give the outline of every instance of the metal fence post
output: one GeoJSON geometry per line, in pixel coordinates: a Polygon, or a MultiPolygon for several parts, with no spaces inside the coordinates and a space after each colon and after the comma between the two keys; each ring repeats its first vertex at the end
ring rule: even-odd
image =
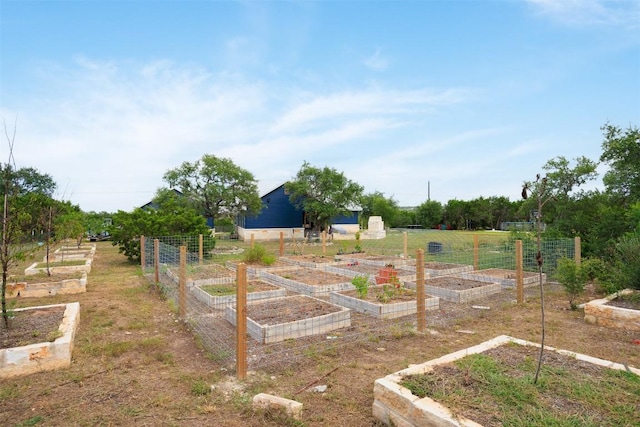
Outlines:
{"type": "Polygon", "coordinates": [[[246,265],[240,262],[237,267],[237,275],[236,280],[237,284],[236,301],[236,375],[239,381],[246,379],[247,367],[247,351],[246,342],[247,320],[247,288],[246,265]]]}
{"type": "Polygon", "coordinates": [[[203,262],[203,235],[201,234],[199,234],[199,264],[202,264],[203,262]]]}

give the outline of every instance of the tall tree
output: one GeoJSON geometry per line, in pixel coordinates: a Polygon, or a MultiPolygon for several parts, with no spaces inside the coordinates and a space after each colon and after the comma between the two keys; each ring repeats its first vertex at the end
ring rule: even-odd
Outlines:
{"type": "Polygon", "coordinates": [[[442,223],[443,217],[443,208],[441,203],[437,201],[426,201],[417,207],[416,212],[416,217],[417,223],[428,229],[435,227],[437,225],[442,223]]]}
{"type": "Polygon", "coordinates": [[[305,161],[294,179],[285,184],[285,188],[290,194],[290,200],[297,207],[305,211],[309,222],[313,222],[316,228],[321,227],[327,228],[331,219],[343,215],[349,215],[352,208],[360,203],[364,188],[348,179],[344,174],[326,166],[322,169],[312,166],[305,161]]]}
{"type": "Polygon", "coordinates": [[[201,159],[194,162],[183,162],[181,166],[166,172],[163,178],[172,188],[177,188],[191,204],[197,210],[207,217],[215,219],[219,218],[234,217],[241,213],[257,214],[263,206],[258,192],[257,182],[252,173],[236,165],[231,159],[205,154],[201,159]]]}
{"type": "Polygon", "coordinates": [[[605,124],[602,129],[605,139],[602,145],[603,152],[599,160],[609,165],[609,170],[604,174],[603,181],[607,191],[621,197],[626,205],[640,200],[640,128],[631,126],[625,130],[610,124],[605,124]]]}

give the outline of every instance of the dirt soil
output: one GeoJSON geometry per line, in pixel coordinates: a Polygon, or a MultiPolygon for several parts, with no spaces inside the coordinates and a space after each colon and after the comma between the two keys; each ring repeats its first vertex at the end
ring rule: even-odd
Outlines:
{"type": "Polygon", "coordinates": [[[297,269],[288,270],[283,272],[276,272],[275,274],[287,279],[297,281],[310,286],[319,286],[338,283],[346,283],[352,281],[348,277],[332,273],[302,267],[297,269]]]}
{"type": "MultiPolygon", "coordinates": [[[[424,333],[398,333],[371,335],[368,339],[338,346],[333,351],[309,352],[289,364],[249,373],[246,381],[233,380],[233,372],[222,368],[213,356],[201,348],[186,324],[178,319],[174,306],[160,297],[141,274],[138,266],[129,264],[110,242],[99,242],[85,294],[65,295],[17,301],[20,307],[80,301],[81,317],[70,368],[0,381],[0,425],[93,426],[299,426],[315,427],[328,426],[381,426],[371,415],[374,381],[393,372],[479,343],[502,334],[536,342],[540,339],[540,299],[536,288],[526,289],[526,302],[519,305],[514,303],[515,295],[503,299],[496,296],[477,302],[490,310],[475,310],[469,305],[444,304],[437,312],[428,312],[428,331],[424,333]],[[301,421],[292,421],[276,411],[253,411],[250,399],[260,391],[300,401],[304,405],[301,421]],[[327,385],[327,390],[322,393],[312,391],[315,385],[327,385]]],[[[640,333],[585,324],[583,312],[570,310],[568,299],[559,286],[548,284],[545,298],[546,344],[640,368],[640,333]]],[[[577,303],[604,296],[591,289],[577,303]]],[[[296,339],[289,344],[296,347],[296,339]]]]}
{"type": "Polygon", "coordinates": [[[7,328],[3,320],[0,324],[0,349],[19,347],[42,342],[51,341],[57,338],[57,332],[64,316],[65,307],[63,306],[12,312],[9,318],[9,328],[7,328]]]}
{"type": "Polygon", "coordinates": [[[425,280],[425,284],[430,286],[434,286],[454,290],[466,290],[489,285],[488,283],[455,277],[450,277],[446,276],[444,277],[440,277],[432,278],[425,280]]]}
{"type": "Polygon", "coordinates": [[[291,322],[315,317],[340,311],[340,308],[336,306],[317,299],[304,296],[292,296],[285,298],[261,301],[260,303],[247,305],[247,317],[264,326],[291,322]]]}

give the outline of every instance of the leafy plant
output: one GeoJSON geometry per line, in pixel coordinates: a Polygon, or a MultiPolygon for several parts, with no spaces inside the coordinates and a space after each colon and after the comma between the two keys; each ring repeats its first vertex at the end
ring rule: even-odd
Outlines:
{"type": "Polygon", "coordinates": [[[247,263],[260,263],[266,265],[272,265],[276,260],[275,255],[268,253],[265,247],[259,244],[255,244],[254,247],[245,252],[243,257],[243,261],[247,263]]]}
{"type": "Polygon", "coordinates": [[[356,287],[357,295],[358,293],[358,298],[363,299],[367,298],[369,282],[367,276],[355,276],[350,282],[356,287]]]}
{"type": "Polygon", "coordinates": [[[577,297],[584,293],[585,288],[585,284],[587,280],[586,271],[582,267],[577,265],[574,260],[566,258],[559,259],[555,273],[555,277],[563,287],[569,299],[569,304],[572,310],[576,310],[577,308],[575,301],[577,297]]]}

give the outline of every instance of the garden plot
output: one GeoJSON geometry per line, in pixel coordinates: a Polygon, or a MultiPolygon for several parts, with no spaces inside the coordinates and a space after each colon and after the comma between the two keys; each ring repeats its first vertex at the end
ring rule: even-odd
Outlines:
{"type": "MultiPolygon", "coordinates": [[[[190,288],[190,292],[200,301],[210,307],[217,309],[223,309],[229,304],[235,304],[237,292],[237,282],[234,280],[227,283],[196,285],[190,288]]],[[[253,301],[272,298],[284,297],[286,293],[285,289],[268,283],[262,280],[255,279],[247,281],[247,301],[253,301]]]]}
{"type": "Polygon", "coordinates": [[[383,267],[388,265],[399,266],[407,265],[408,260],[400,257],[379,255],[368,255],[364,253],[358,253],[354,254],[340,254],[335,256],[335,260],[341,262],[347,261],[348,262],[357,262],[359,263],[383,267]]]}
{"type": "Polygon", "coordinates": [[[293,267],[289,266],[289,268],[277,271],[265,271],[261,273],[262,279],[268,282],[287,289],[304,295],[315,296],[327,295],[330,291],[336,291],[354,289],[348,277],[338,274],[321,270],[302,267],[293,267]]]}
{"type": "MultiPolygon", "coordinates": [[[[252,338],[262,344],[274,343],[290,339],[326,333],[334,330],[351,326],[350,310],[309,296],[298,295],[255,302],[247,304],[247,331],[252,338]]],[[[225,312],[225,317],[232,325],[236,326],[236,310],[234,306],[228,305],[225,312]]]]}
{"type": "Polygon", "coordinates": [[[634,410],[637,405],[637,397],[633,393],[639,369],[577,353],[546,346],[541,378],[549,378],[545,387],[534,387],[530,383],[536,364],[532,363],[540,352],[538,344],[506,336],[499,336],[491,340],[402,370],[376,380],[374,386],[373,416],[384,425],[425,427],[434,426],[529,425],[635,425],[638,418],[634,410]],[[628,390],[620,393],[621,401],[604,401],[596,398],[607,394],[606,388],[628,390]],[[482,363],[492,367],[491,374],[484,375],[488,369],[481,369],[482,363]],[[502,373],[498,381],[494,380],[497,372],[502,373]],[[505,395],[509,398],[505,404],[505,395]]]}
{"type": "Polygon", "coordinates": [[[73,294],[86,292],[87,276],[87,272],[78,272],[69,274],[49,276],[41,274],[29,276],[29,281],[21,279],[13,281],[10,278],[7,284],[6,298],[33,298],[60,295],[73,294]]]}
{"type": "MultiPolygon", "coordinates": [[[[468,272],[473,271],[473,265],[466,265],[450,263],[434,262],[424,262],[425,273],[425,277],[435,277],[446,276],[468,272]]],[[[411,260],[412,267],[415,271],[415,260],[411,260]]]]}
{"type": "MultiPolygon", "coordinates": [[[[75,260],[63,261],[49,262],[49,267],[48,269],[51,274],[63,274],[77,272],[83,272],[90,273],[91,270],[92,258],[87,258],[82,260],[75,260]]],[[[47,266],[46,262],[42,262],[38,263],[34,263],[24,270],[24,274],[28,276],[30,275],[45,274],[47,273],[47,266]]]]}
{"type": "MultiPolygon", "coordinates": [[[[431,278],[425,280],[425,293],[431,295],[436,296],[446,301],[458,303],[465,303],[492,295],[500,292],[502,288],[499,283],[491,283],[467,279],[457,276],[445,276],[441,277],[431,278]]],[[[405,286],[411,289],[416,289],[416,281],[404,282],[405,286]]]]}
{"type": "MultiPolygon", "coordinates": [[[[369,287],[365,296],[359,295],[357,290],[335,292],[331,292],[330,297],[332,303],[355,310],[355,311],[367,314],[377,318],[387,319],[391,319],[417,313],[417,307],[416,294],[415,290],[404,288],[397,288],[391,285],[378,285],[369,287]]],[[[426,295],[425,301],[426,310],[437,310],[439,307],[439,298],[426,295]]]]}
{"type": "MultiPolygon", "coordinates": [[[[251,277],[261,277],[264,272],[276,272],[291,269],[291,264],[279,260],[274,263],[269,265],[254,263],[246,263],[247,276],[251,277]]],[[[227,261],[225,264],[226,267],[234,272],[238,271],[237,270],[237,266],[241,261],[227,261]]]]}
{"type": "Polygon", "coordinates": [[[602,299],[592,300],[584,305],[584,319],[586,323],[601,326],[625,329],[633,331],[640,331],[640,291],[625,290],[602,299]]]}
{"type": "MultiPolygon", "coordinates": [[[[53,254],[51,261],[80,260],[83,260],[89,258],[91,258],[95,255],[96,247],[97,246],[94,245],[90,246],[63,246],[57,249],[53,254]]],[[[46,255],[43,259],[43,262],[46,262],[46,255]]]]}
{"type": "MultiPolygon", "coordinates": [[[[323,270],[352,278],[358,276],[368,276],[371,283],[376,283],[376,277],[381,276],[381,271],[385,269],[385,267],[376,265],[362,263],[359,261],[349,261],[349,262],[323,268],[323,270]]],[[[416,276],[415,272],[409,269],[400,267],[401,268],[392,268],[396,272],[395,277],[402,281],[416,280],[416,276]]]]}
{"type": "Polygon", "coordinates": [[[316,255],[299,255],[295,256],[291,256],[281,257],[280,260],[284,262],[299,266],[311,268],[322,268],[328,265],[336,264],[338,261],[331,257],[322,256],[316,255]]]}
{"type": "MultiPolygon", "coordinates": [[[[485,282],[500,283],[503,288],[516,288],[516,271],[513,270],[493,268],[491,269],[478,270],[470,272],[460,273],[460,276],[467,279],[481,281],[485,282]]],[[[539,273],[535,272],[523,272],[523,286],[529,286],[539,284],[539,273]]],[[[546,274],[542,273],[542,278],[544,284],[546,281],[546,274]]]]}
{"type": "MultiPolygon", "coordinates": [[[[188,287],[205,285],[224,284],[228,284],[234,282],[236,279],[236,272],[218,264],[202,264],[198,265],[188,266],[186,270],[186,284],[188,287]]],[[[179,283],[179,273],[178,269],[167,269],[167,276],[175,283],[179,283]]]]}
{"type": "Polygon", "coordinates": [[[21,312],[28,312],[33,316],[50,316],[50,310],[58,310],[63,312],[61,322],[57,333],[50,337],[43,337],[43,342],[15,347],[0,349],[0,378],[7,378],[63,368],[70,366],[75,336],[79,321],[80,310],[78,302],[72,303],[15,309],[19,320],[21,312]]]}

